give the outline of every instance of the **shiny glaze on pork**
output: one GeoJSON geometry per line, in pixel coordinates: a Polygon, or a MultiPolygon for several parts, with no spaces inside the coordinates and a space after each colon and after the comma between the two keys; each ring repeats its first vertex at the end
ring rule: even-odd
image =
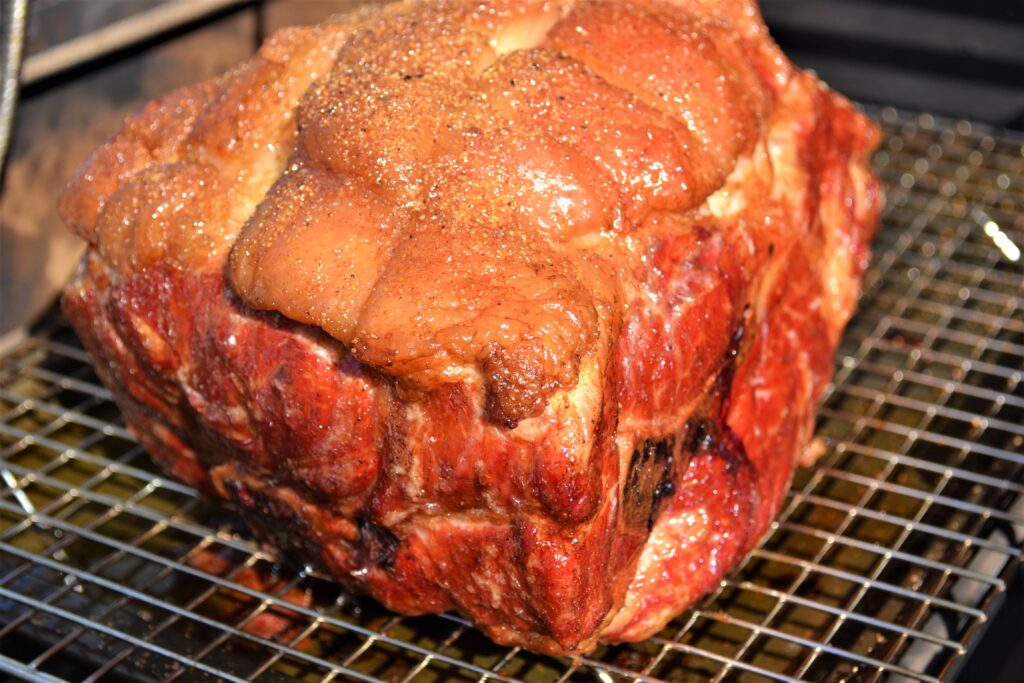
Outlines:
{"type": "Polygon", "coordinates": [[[499,641],[554,653],[587,651],[599,641],[643,639],[713,586],[759,537],[777,511],[795,461],[810,440],[815,402],[831,373],[832,353],[855,303],[881,196],[866,163],[878,132],[844,100],[787,62],[768,37],[752,1],[410,1],[274,35],[251,61],[223,77],[170,94],[136,115],[85,164],[61,199],[62,216],[91,245],[79,277],[65,294],[65,308],[142,443],[175,476],[239,506],[263,536],[405,614],[458,609],[499,641]]]}

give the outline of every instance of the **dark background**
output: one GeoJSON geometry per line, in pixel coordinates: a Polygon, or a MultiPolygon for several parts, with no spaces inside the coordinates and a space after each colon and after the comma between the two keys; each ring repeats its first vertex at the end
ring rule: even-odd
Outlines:
{"type": "Polygon", "coordinates": [[[1024,131],[1024,0],[993,1],[983,0],[760,0],[762,11],[775,39],[797,64],[814,70],[836,90],[860,101],[986,122],[1024,131]]]}

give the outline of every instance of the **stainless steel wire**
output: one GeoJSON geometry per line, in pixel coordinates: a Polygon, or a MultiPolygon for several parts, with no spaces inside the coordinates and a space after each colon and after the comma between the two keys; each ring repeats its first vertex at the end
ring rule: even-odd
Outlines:
{"type": "Polygon", "coordinates": [[[27,0],[4,0],[0,9],[0,82],[0,169],[2,169],[6,156],[18,93],[25,34],[25,25],[27,10],[27,0]]]}
{"type": "Polygon", "coordinates": [[[950,681],[1000,605],[1009,577],[1018,570],[1024,536],[1024,272],[1010,245],[1024,245],[1024,139],[973,124],[879,110],[887,138],[875,161],[887,187],[888,204],[861,306],[838,353],[836,378],[823,399],[817,433],[826,449],[817,466],[800,470],[770,535],[705,599],[647,642],[602,648],[588,657],[552,658],[494,645],[458,616],[398,617],[365,599],[347,595],[313,572],[286,568],[246,535],[230,513],[208,507],[187,487],[165,478],[131,437],[66,324],[57,315],[0,362],[0,583],[0,670],[32,680],[145,681],[380,681],[881,681],[950,681]]]}

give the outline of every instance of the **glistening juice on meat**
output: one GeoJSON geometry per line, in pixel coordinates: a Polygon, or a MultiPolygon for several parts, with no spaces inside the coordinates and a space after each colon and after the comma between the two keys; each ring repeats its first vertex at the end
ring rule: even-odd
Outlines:
{"type": "Polygon", "coordinates": [[[458,610],[496,641],[550,653],[583,653],[598,644],[647,637],[715,585],[763,534],[780,505],[794,466],[811,439],[816,400],[831,375],[833,351],[855,304],[882,197],[867,160],[879,136],[874,126],[816,78],[793,67],[769,38],[752,0],[443,0],[401,2],[273,35],[251,60],[219,78],[171,93],[137,113],[83,165],[59,201],[63,218],[90,246],[63,305],[133,430],[165,470],[211,497],[234,502],[260,537],[404,614],[458,610]]]}

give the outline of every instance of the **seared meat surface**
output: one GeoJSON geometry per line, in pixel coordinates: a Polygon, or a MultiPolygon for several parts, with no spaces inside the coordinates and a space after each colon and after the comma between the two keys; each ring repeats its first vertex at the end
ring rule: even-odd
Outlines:
{"type": "Polygon", "coordinates": [[[585,652],[601,641],[641,640],[701,596],[757,541],[778,509],[795,463],[811,438],[815,403],[831,373],[833,349],[854,306],[881,198],[867,163],[878,131],[843,99],[789,63],[767,36],[752,0],[443,0],[405,2],[274,35],[251,61],[218,79],[167,95],[134,116],[83,166],[61,198],[62,216],[90,245],[79,275],[65,292],[64,307],[138,437],[169,472],[215,498],[234,501],[262,537],[404,614],[458,610],[499,642],[551,653],[585,652]]]}

